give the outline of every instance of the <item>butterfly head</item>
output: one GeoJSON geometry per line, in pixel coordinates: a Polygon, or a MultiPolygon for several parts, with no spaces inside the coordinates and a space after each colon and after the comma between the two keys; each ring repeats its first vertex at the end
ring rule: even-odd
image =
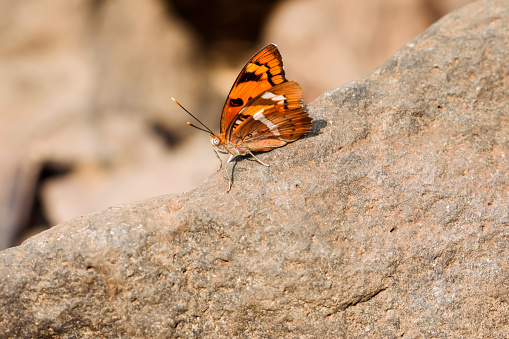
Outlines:
{"type": "Polygon", "coordinates": [[[210,139],[212,146],[216,148],[221,152],[227,152],[225,148],[224,142],[222,141],[220,135],[210,134],[210,139]]]}
{"type": "Polygon", "coordinates": [[[220,139],[217,135],[211,134],[210,133],[210,137],[212,146],[217,147],[221,144],[221,140],[220,139]]]}

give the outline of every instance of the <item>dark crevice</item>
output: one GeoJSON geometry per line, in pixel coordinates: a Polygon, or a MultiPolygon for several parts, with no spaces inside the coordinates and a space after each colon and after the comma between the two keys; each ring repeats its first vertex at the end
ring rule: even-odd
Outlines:
{"type": "Polygon", "coordinates": [[[175,13],[188,22],[192,26],[206,48],[214,45],[220,41],[226,41],[231,40],[255,42],[259,39],[260,33],[265,23],[267,16],[271,13],[273,8],[279,1],[277,0],[249,0],[240,2],[232,0],[214,0],[210,1],[192,0],[164,0],[168,12],[172,17],[175,13]]]}
{"type": "Polygon", "coordinates": [[[42,189],[46,181],[58,177],[67,175],[72,170],[72,166],[50,161],[42,164],[35,185],[30,210],[24,225],[18,225],[17,230],[16,239],[14,245],[18,244],[22,241],[29,235],[33,235],[39,231],[50,228],[52,226],[46,213],[42,199],[42,189]]]}
{"type": "Polygon", "coordinates": [[[353,306],[356,306],[357,304],[366,302],[372,299],[382,292],[386,290],[387,288],[388,287],[383,287],[378,290],[373,291],[371,294],[359,297],[359,298],[352,302],[345,305],[344,309],[346,309],[353,306]]]}

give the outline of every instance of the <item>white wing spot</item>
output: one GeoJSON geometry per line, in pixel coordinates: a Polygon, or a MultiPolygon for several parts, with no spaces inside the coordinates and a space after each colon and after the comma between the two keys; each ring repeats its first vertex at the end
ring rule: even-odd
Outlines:
{"type": "Polygon", "coordinates": [[[240,120],[236,120],[235,124],[236,123],[238,125],[239,125],[243,122],[240,120]]]}
{"type": "Polygon", "coordinates": [[[266,99],[270,99],[273,101],[277,101],[279,105],[280,104],[283,104],[285,99],[287,98],[283,95],[275,95],[274,93],[267,91],[268,92],[264,92],[261,96],[261,98],[266,99]]]}
{"type": "MultiPolygon", "coordinates": [[[[274,135],[280,135],[280,134],[276,125],[271,122],[267,119],[266,119],[264,115],[263,116],[264,109],[261,109],[261,110],[254,114],[253,117],[254,119],[259,121],[266,125],[274,135]]],[[[270,92],[265,92],[268,93],[270,92]]]]}
{"type": "Polygon", "coordinates": [[[268,92],[264,92],[261,96],[261,98],[266,99],[270,99],[275,97],[276,95],[272,93],[267,91],[268,92]]]}
{"type": "Polygon", "coordinates": [[[271,98],[271,100],[276,101],[278,101],[279,104],[283,103],[286,98],[284,95],[279,95],[277,96],[273,96],[275,97],[271,98]]]}

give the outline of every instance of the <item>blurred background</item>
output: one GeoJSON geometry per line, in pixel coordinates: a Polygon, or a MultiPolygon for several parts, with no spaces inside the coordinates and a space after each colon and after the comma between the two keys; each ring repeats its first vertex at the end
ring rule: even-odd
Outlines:
{"type": "Polygon", "coordinates": [[[236,1],[232,0],[109,0],[0,0],[0,250],[16,245],[28,237],[63,221],[112,206],[160,195],[191,190],[216,171],[218,164],[207,134],[188,127],[189,116],[169,99],[174,97],[212,129],[218,132],[220,114],[227,95],[239,71],[253,54],[268,43],[276,43],[282,54],[288,79],[298,81],[303,88],[305,103],[309,103],[322,93],[370,73],[406,43],[448,12],[466,4],[468,0],[294,0],[287,1],[261,0],[236,1]]]}

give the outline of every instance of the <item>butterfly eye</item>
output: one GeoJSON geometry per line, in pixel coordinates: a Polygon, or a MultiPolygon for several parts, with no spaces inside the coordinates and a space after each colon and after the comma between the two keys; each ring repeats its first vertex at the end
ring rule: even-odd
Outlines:
{"type": "Polygon", "coordinates": [[[213,144],[214,146],[218,146],[220,143],[220,142],[219,138],[215,137],[213,140],[213,144]]]}

